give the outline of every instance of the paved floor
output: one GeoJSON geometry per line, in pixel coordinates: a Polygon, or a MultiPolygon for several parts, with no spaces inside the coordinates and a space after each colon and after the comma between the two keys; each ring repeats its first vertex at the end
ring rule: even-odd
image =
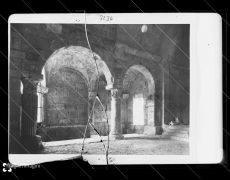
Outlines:
{"type": "MultiPolygon", "coordinates": [[[[164,139],[159,136],[145,136],[137,134],[126,134],[124,140],[109,140],[109,154],[118,155],[189,155],[189,143],[185,142],[168,139],[164,139]]],[[[73,140],[61,141],[50,142],[44,143],[44,149],[37,153],[44,154],[77,154],[81,152],[83,139],[77,139],[73,140]]],[[[102,137],[103,142],[99,142],[102,140],[97,136],[93,138],[86,138],[84,148],[84,153],[94,155],[105,154],[105,150],[104,145],[107,149],[108,142],[108,138],[105,136],[102,137]]]]}

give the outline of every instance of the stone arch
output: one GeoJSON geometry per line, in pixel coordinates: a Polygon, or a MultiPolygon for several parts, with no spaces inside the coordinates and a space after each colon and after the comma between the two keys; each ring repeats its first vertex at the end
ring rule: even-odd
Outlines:
{"type": "Polygon", "coordinates": [[[78,126],[84,126],[87,121],[90,110],[91,98],[92,92],[94,93],[96,90],[97,77],[97,72],[99,72],[99,76],[104,75],[107,84],[112,84],[113,78],[109,68],[105,62],[101,58],[98,54],[94,53],[93,57],[90,50],[84,47],[78,46],[70,46],[68,47],[63,47],[53,52],[44,65],[45,73],[46,84],[49,89],[47,96],[54,100],[60,112],[56,108],[52,110],[52,106],[46,101],[47,110],[46,115],[47,119],[46,123],[47,127],[62,126],[66,127],[71,126],[70,121],[74,124],[78,126]],[[67,80],[73,88],[72,90],[63,80],[67,80]],[[60,79],[61,83],[57,83],[60,79]],[[86,83],[86,86],[82,85],[86,83]],[[85,98],[88,101],[84,101],[85,98]],[[84,87],[83,89],[80,87],[84,87]]]}
{"type": "MultiPolygon", "coordinates": [[[[96,60],[97,66],[96,68],[95,61],[90,50],[84,47],[78,46],[71,46],[67,47],[64,47],[57,50],[53,52],[53,54],[49,57],[44,66],[46,69],[47,77],[49,77],[49,73],[51,72],[55,73],[55,68],[56,70],[62,67],[66,67],[74,69],[78,69],[78,70],[83,76],[86,80],[88,85],[89,85],[89,91],[95,91],[95,84],[97,80],[97,67],[99,72],[99,76],[103,74],[105,75],[106,79],[108,85],[113,83],[113,77],[109,68],[107,65],[101,58],[98,54],[94,53],[94,56],[96,60]]],[[[47,79],[47,84],[49,81],[49,79],[47,79]]]]}
{"type": "MultiPolygon", "coordinates": [[[[130,61],[125,64],[125,68],[123,68],[123,71],[121,73],[120,78],[122,81],[123,83],[123,80],[128,69],[132,67],[133,66],[137,66],[137,65],[141,66],[147,70],[152,76],[154,80],[155,84],[156,85],[157,78],[158,76],[156,75],[160,73],[159,66],[156,62],[152,62],[152,61],[146,59],[142,59],[142,60],[143,61],[139,60],[130,61]]],[[[156,87],[155,85],[155,89],[156,87]]]]}
{"type": "Polygon", "coordinates": [[[99,73],[98,73],[95,71],[94,75],[93,75],[90,83],[92,91],[96,91],[97,90],[97,86],[98,78],[100,79],[101,76],[104,75],[106,80],[107,85],[110,85],[114,83],[114,79],[110,72],[109,68],[108,67],[104,61],[100,60],[97,61],[97,66],[99,70],[99,73]]]}
{"type": "MultiPolygon", "coordinates": [[[[152,75],[144,66],[140,65],[134,65],[130,67],[126,72],[126,74],[129,73],[133,73],[130,71],[135,70],[143,74],[147,81],[148,92],[148,96],[156,94],[155,93],[155,83],[152,75]]],[[[126,87],[124,86],[128,85],[124,83],[125,77],[123,80],[123,88],[125,89],[126,87]]],[[[132,76],[135,78],[134,76],[136,75],[133,74],[132,76]]]]}
{"type": "Polygon", "coordinates": [[[155,95],[155,83],[152,74],[143,66],[138,64],[134,64],[136,65],[133,65],[127,70],[123,79],[123,90],[124,94],[129,94],[129,98],[126,100],[128,105],[128,107],[127,111],[129,114],[127,121],[132,123],[135,125],[150,125],[154,124],[155,108],[154,93],[155,95]],[[141,121],[137,122],[136,119],[141,119],[141,121]],[[142,104],[141,106],[140,108],[140,104],[142,104]],[[139,114],[134,114],[137,113],[139,114]]]}

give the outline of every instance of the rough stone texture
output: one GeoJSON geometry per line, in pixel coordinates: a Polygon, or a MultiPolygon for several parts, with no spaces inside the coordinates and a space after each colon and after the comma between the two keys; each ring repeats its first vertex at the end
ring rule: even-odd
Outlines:
{"type": "MultiPolygon", "coordinates": [[[[73,126],[58,126],[42,127],[40,131],[39,132],[40,135],[41,133],[42,141],[46,142],[51,141],[65,140],[72,139],[84,138],[85,127],[87,126],[83,125],[77,125],[73,126]]],[[[86,138],[88,138],[90,134],[89,133],[89,129],[86,133],[86,138]]]]}
{"type": "MultiPolygon", "coordinates": [[[[159,122],[158,118],[155,114],[155,107],[154,98],[155,88],[154,81],[152,76],[148,70],[140,66],[138,66],[138,68],[134,66],[129,69],[126,74],[123,83],[123,88],[125,93],[129,94],[129,96],[126,102],[123,102],[123,107],[126,103],[127,107],[127,108],[122,108],[122,114],[124,117],[127,113],[128,114],[128,118],[126,118],[127,122],[123,121],[124,124],[131,124],[129,123],[136,125],[133,121],[134,116],[133,109],[134,104],[133,103],[135,98],[143,98],[144,102],[143,109],[144,117],[143,122],[144,120],[144,125],[150,125],[155,126],[157,120],[159,122]]],[[[124,132],[128,132],[131,130],[128,130],[126,125],[124,125],[123,133],[124,132]]],[[[135,110],[140,112],[142,109],[138,110],[135,110]]],[[[141,130],[137,130],[138,132],[141,130]]]]}
{"type": "Polygon", "coordinates": [[[169,122],[177,117],[183,124],[188,125],[189,123],[189,94],[190,90],[189,86],[190,82],[190,71],[189,67],[190,62],[189,55],[189,25],[174,25],[169,28],[165,27],[161,27],[164,31],[170,37],[168,38],[164,37],[162,43],[161,52],[162,50],[162,58],[166,60],[163,65],[164,69],[166,70],[164,75],[165,87],[165,105],[164,114],[165,124],[169,123],[169,122]],[[169,38],[175,42],[178,47],[173,44],[169,38]]]}
{"type": "MultiPolygon", "coordinates": [[[[110,114],[111,108],[111,93],[110,91],[105,89],[106,83],[105,77],[104,76],[100,76],[99,87],[99,91],[98,95],[99,95],[101,101],[101,103],[98,100],[95,101],[94,116],[94,123],[105,122],[107,121],[105,111],[107,112],[107,115],[110,123],[110,119],[111,113],[110,114]],[[101,104],[102,103],[104,105],[102,106],[101,104]],[[103,107],[104,106],[105,109],[103,109],[103,107]]],[[[103,134],[105,133],[104,131],[103,134]]]]}
{"type": "MultiPolygon", "coordinates": [[[[190,76],[189,63],[189,25],[148,25],[148,30],[145,34],[141,32],[141,25],[113,25],[93,24],[87,26],[90,45],[92,49],[95,53],[98,64],[100,77],[105,76],[104,81],[107,83],[100,82],[100,89],[99,93],[101,100],[106,106],[109,119],[111,118],[110,91],[105,89],[105,85],[118,84],[123,84],[128,69],[136,65],[142,66],[148,70],[154,81],[154,96],[150,98],[154,105],[154,123],[146,122],[146,124],[157,126],[162,126],[162,117],[165,124],[170,121],[176,116],[185,124],[189,124],[189,80],[190,76]],[[164,93],[162,92],[164,83],[164,93]]],[[[20,81],[23,74],[41,74],[43,68],[46,62],[47,69],[46,76],[47,87],[54,76],[59,83],[64,81],[55,74],[59,72],[67,73],[65,68],[72,68],[81,75],[85,82],[83,94],[88,98],[87,92],[95,92],[96,88],[97,76],[95,62],[91,55],[86,38],[84,28],[84,24],[57,24],[48,26],[44,24],[11,24],[17,31],[11,28],[10,51],[10,93],[12,97],[19,105],[21,104],[20,85],[20,81]],[[67,63],[67,65],[60,65],[62,63],[67,63]],[[58,71],[63,68],[65,71],[58,71]]],[[[54,94],[52,98],[59,110],[65,115],[73,118],[73,123],[85,124],[87,116],[88,108],[84,105],[75,105],[72,96],[75,96],[73,92],[64,90],[66,88],[62,86],[53,86],[50,90],[51,94],[55,92],[61,95],[58,99],[54,94]],[[63,96],[67,91],[71,96],[63,96]]],[[[20,117],[18,108],[10,101],[10,133],[14,135],[16,139],[20,139],[20,117]]],[[[97,108],[101,114],[97,116],[94,112],[94,118],[95,124],[102,134],[106,132],[105,123],[105,118],[101,115],[102,109],[97,103],[95,111],[97,108]]],[[[53,115],[45,118],[45,123],[50,123],[48,119],[52,117],[54,122],[61,127],[67,126],[62,114],[58,113],[49,112],[53,115]]],[[[124,119],[132,120],[132,111],[128,111],[128,118],[123,118],[125,112],[121,110],[122,118],[121,116],[122,123],[124,119]]],[[[135,128],[123,128],[123,132],[143,132],[143,130],[135,130],[135,128]]],[[[141,91],[133,78],[126,82],[135,82],[133,88],[141,91]]],[[[10,137],[10,147],[14,147],[15,143],[10,137]]],[[[130,88],[123,88],[124,93],[129,93],[130,88]]],[[[143,93],[146,100],[151,93],[143,93]]],[[[124,127],[129,126],[128,122],[123,125],[124,127]]],[[[149,116],[148,110],[146,110],[146,117],[149,116]]],[[[76,89],[80,86],[73,85],[76,89]]],[[[139,74],[143,74],[143,68],[139,74]]],[[[47,110],[53,107],[46,107],[47,110]]],[[[127,105],[131,105],[129,100],[127,105]]],[[[146,77],[144,75],[143,82],[146,77]]],[[[124,105],[121,104],[122,109],[124,105]]]]}
{"type": "Polygon", "coordinates": [[[87,105],[88,97],[88,92],[86,83],[84,79],[78,73],[71,69],[65,69],[61,74],[57,73],[53,74],[47,86],[49,89],[47,96],[47,119],[46,125],[74,125],[79,124],[84,125],[87,123],[88,111],[88,103],[87,105]]]}

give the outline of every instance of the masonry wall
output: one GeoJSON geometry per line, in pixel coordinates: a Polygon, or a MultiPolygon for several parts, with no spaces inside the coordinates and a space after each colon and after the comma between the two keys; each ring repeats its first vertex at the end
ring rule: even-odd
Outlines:
{"type": "MultiPolygon", "coordinates": [[[[98,94],[101,101],[101,103],[97,100],[95,101],[94,116],[94,126],[98,132],[102,135],[106,135],[108,134],[108,130],[107,117],[110,126],[111,110],[111,93],[110,91],[105,89],[106,84],[105,75],[101,76],[100,75],[99,84],[98,94]],[[104,110],[101,104],[102,103],[105,109],[104,110]]],[[[92,135],[97,133],[95,133],[92,129],[91,133],[92,135]]]]}
{"type": "Polygon", "coordinates": [[[189,25],[175,25],[170,28],[164,30],[175,43],[176,41],[176,45],[171,42],[169,38],[163,38],[162,45],[162,53],[163,61],[162,65],[165,70],[164,74],[165,96],[165,103],[164,114],[165,124],[169,123],[170,121],[175,119],[176,116],[182,123],[189,126],[189,107],[190,94],[189,96],[190,88],[190,59],[189,40],[190,36],[189,25]]]}
{"type": "Polygon", "coordinates": [[[9,122],[9,126],[10,132],[12,136],[9,136],[10,150],[10,152],[17,152],[19,144],[18,145],[17,141],[20,141],[20,114],[21,98],[20,87],[21,79],[21,75],[20,71],[22,68],[22,61],[25,60],[25,53],[21,51],[21,40],[19,35],[15,33],[11,33],[10,59],[9,66],[10,72],[9,70],[10,75],[9,80],[9,102],[10,108],[9,117],[10,121],[9,122]]]}
{"type": "Polygon", "coordinates": [[[48,103],[47,112],[47,120],[46,125],[76,125],[76,124],[80,125],[84,125],[87,123],[88,111],[88,88],[84,79],[78,73],[73,70],[67,70],[59,74],[60,73],[53,74],[47,87],[49,88],[47,95],[47,105],[48,103]]]}

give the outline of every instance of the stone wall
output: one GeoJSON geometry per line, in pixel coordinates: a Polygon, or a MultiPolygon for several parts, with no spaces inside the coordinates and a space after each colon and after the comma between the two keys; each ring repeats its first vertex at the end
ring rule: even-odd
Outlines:
{"type": "MultiPolygon", "coordinates": [[[[106,116],[108,117],[108,121],[110,126],[111,110],[111,93],[110,91],[105,89],[106,83],[105,77],[104,76],[100,76],[99,83],[99,89],[98,94],[101,101],[105,109],[104,109],[98,100],[95,101],[94,116],[94,126],[101,135],[107,135],[108,133],[108,126],[106,116]]],[[[91,131],[92,134],[96,134],[95,132],[91,131]]]]}
{"type": "Polygon", "coordinates": [[[175,25],[170,28],[164,30],[169,36],[169,37],[175,41],[177,46],[170,41],[170,39],[165,37],[162,42],[162,54],[164,61],[162,64],[165,70],[164,74],[165,96],[165,101],[164,118],[166,124],[172,120],[177,116],[183,124],[188,125],[189,123],[189,107],[190,77],[190,61],[189,56],[190,52],[189,47],[189,25],[175,25]]]}
{"type": "Polygon", "coordinates": [[[47,118],[46,125],[50,126],[51,125],[84,125],[87,123],[88,111],[88,89],[85,80],[78,73],[73,70],[66,70],[59,74],[57,73],[52,75],[49,84],[46,85],[49,89],[47,95],[47,118]]]}

